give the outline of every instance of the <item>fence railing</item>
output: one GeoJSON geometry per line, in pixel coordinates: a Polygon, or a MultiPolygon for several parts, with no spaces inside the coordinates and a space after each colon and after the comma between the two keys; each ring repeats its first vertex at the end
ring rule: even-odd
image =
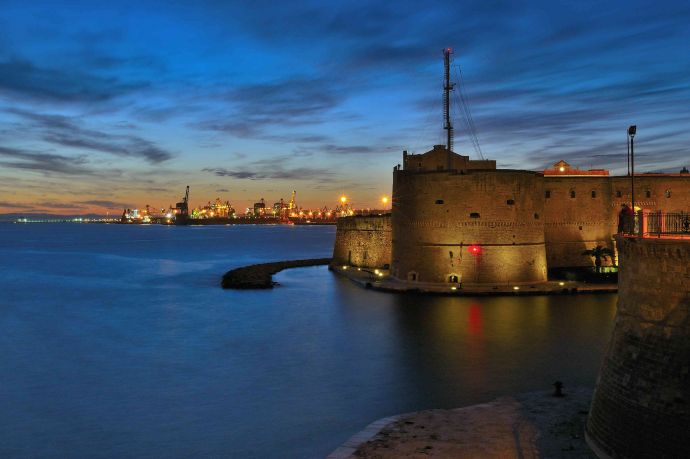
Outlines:
{"type": "Polygon", "coordinates": [[[684,237],[690,237],[690,212],[670,212],[658,211],[652,212],[645,210],[638,212],[637,225],[638,234],[644,237],[661,237],[665,236],[684,237]]]}

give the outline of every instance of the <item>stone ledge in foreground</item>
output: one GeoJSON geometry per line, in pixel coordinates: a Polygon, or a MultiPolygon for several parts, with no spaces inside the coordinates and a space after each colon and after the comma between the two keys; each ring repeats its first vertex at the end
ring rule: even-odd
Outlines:
{"type": "Polygon", "coordinates": [[[565,390],[565,397],[553,397],[550,392],[535,392],[500,398],[488,403],[447,410],[429,410],[389,417],[375,422],[354,436],[331,454],[327,459],[364,458],[386,459],[435,457],[442,458],[597,458],[584,441],[584,428],[593,390],[586,388],[565,390]]]}
{"type": "Polygon", "coordinates": [[[315,259],[292,260],[252,265],[231,270],[225,273],[222,278],[221,283],[222,288],[227,289],[265,289],[272,288],[275,284],[272,279],[272,275],[284,269],[311,266],[326,265],[331,262],[331,258],[319,258],[315,259]]]}

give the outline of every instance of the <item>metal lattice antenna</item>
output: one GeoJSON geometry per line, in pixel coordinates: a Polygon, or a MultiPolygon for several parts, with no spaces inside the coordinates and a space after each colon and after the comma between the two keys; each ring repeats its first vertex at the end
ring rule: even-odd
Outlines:
{"type": "Polygon", "coordinates": [[[446,130],[447,138],[447,143],[446,143],[448,162],[447,167],[449,171],[451,168],[451,153],[453,146],[453,129],[450,114],[450,91],[453,90],[453,86],[450,82],[450,55],[454,51],[450,48],[444,48],[444,97],[443,101],[444,119],[444,130],[446,130]]]}

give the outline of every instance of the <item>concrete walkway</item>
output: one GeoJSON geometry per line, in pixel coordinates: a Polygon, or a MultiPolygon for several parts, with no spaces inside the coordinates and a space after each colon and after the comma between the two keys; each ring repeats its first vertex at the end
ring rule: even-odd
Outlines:
{"type": "Polygon", "coordinates": [[[544,295],[590,293],[615,293],[618,289],[617,284],[596,284],[574,281],[552,281],[537,283],[494,284],[465,284],[459,285],[401,281],[391,277],[387,270],[380,269],[360,268],[349,266],[336,266],[330,265],[331,270],[348,278],[354,282],[364,287],[383,291],[404,293],[409,292],[464,296],[524,295],[544,295]]]}
{"type": "Polygon", "coordinates": [[[501,398],[488,403],[450,410],[431,410],[381,419],[354,436],[330,455],[327,459],[365,458],[374,459],[421,458],[563,458],[596,458],[584,441],[584,425],[592,394],[590,389],[565,390],[566,396],[561,398],[552,396],[550,392],[536,392],[501,398]]]}

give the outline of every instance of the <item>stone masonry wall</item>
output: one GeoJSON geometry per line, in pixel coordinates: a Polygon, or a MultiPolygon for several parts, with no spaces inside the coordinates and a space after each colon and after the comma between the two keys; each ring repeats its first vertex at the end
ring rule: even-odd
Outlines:
{"type": "Polygon", "coordinates": [[[505,170],[472,171],[465,174],[451,173],[446,171],[423,173],[404,171],[394,171],[392,224],[393,252],[391,267],[392,275],[403,281],[431,283],[519,283],[546,281],[546,262],[544,246],[543,207],[543,190],[541,177],[534,172],[505,170]]]}
{"type": "MultiPolygon", "coordinates": [[[[586,266],[593,266],[593,258],[581,255],[583,251],[599,245],[613,249],[613,236],[617,231],[618,216],[622,203],[631,203],[631,186],[629,177],[589,176],[544,176],[544,225],[547,260],[549,268],[586,266]]],[[[681,176],[635,175],[635,201],[636,207],[657,211],[677,212],[690,210],[690,176],[681,176]]]]}
{"type": "Polygon", "coordinates": [[[661,457],[690,457],[690,240],[618,238],[620,268],[618,309],[612,338],[602,365],[587,425],[588,440],[603,456],[634,458],[661,457]]]}
{"type": "Polygon", "coordinates": [[[333,259],[333,264],[372,268],[383,268],[389,266],[391,262],[391,221],[390,214],[377,216],[356,216],[339,218],[337,222],[336,238],[334,246],[333,259]]]}

